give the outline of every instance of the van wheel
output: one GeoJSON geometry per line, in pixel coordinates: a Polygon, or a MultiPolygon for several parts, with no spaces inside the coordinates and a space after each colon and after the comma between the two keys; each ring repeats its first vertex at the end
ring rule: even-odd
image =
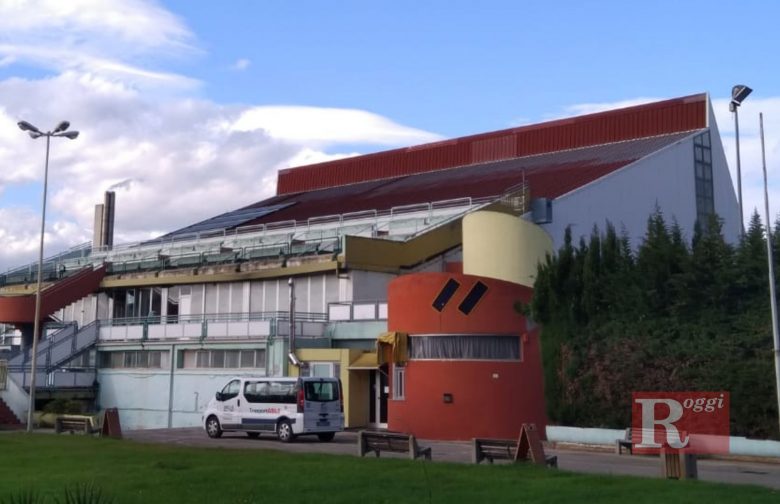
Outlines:
{"type": "Polygon", "coordinates": [[[292,441],[295,436],[293,432],[292,424],[287,420],[281,420],[277,425],[277,434],[278,438],[281,442],[288,443],[292,441]]]}
{"type": "Polygon", "coordinates": [[[260,434],[259,432],[247,432],[248,437],[255,439],[259,438],[260,434]]]}
{"type": "Polygon", "coordinates": [[[220,425],[219,421],[216,416],[211,415],[206,421],[206,430],[209,437],[213,438],[217,438],[221,437],[223,432],[220,425]]]}
{"type": "Polygon", "coordinates": [[[320,433],[317,435],[319,440],[322,442],[329,442],[333,440],[335,436],[335,432],[329,432],[327,433],[320,433]]]}

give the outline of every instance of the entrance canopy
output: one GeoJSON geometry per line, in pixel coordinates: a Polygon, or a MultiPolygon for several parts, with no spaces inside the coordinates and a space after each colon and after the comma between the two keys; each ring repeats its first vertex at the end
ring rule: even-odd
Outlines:
{"type": "Polygon", "coordinates": [[[368,352],[360,355],[355,361],[351,362],[348,368],[350,370],[374,370],[379,367],[378,358],[377,352],[368,352]]]}

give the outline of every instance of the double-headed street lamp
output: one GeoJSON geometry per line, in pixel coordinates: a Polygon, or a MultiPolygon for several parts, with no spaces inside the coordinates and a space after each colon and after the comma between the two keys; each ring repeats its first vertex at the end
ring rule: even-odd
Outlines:
{"type": "Polygon", "coordinates": [[[18,125],[20,129],[27,132],[34,139],[46,136],[46,150],[42,207],[41,227],[35,305],[32,347],[31,374],[27,423],[27,432],[33,432],[33,415],[35,404],[36,371],[37,357],[37,345],[40,334],[40,321],[43,257],[47,190],[50,141],[51,137],[64,137],[72,140],[78,137],[79,131],[67,131],[70,125],[67,121],[61,121],[53,131],[43,132],[33,125],[25,121],[19,121],[18,125]]]}
{"type": "Polygon", "coordinates": [[[751,88],[745,85],[735,85],[732,89],[732,98],[729,104],[729,110],[734,113],[735,123],[736,145],[736,159],[739,209],[740,221],[740,237],[744,237],[744,227],[741,173],[740,146],[739,135],[738,108],[747,96],[752,92],[751,88]]]}

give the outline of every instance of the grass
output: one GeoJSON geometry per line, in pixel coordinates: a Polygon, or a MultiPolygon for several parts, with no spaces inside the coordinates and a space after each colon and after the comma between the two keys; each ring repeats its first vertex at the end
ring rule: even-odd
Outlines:
{"type": "Polygon", "coordinates": [[[267,503],[275,499],[286,504],[297,502],[422,503],[491,502],[553,503],[560,502],[705,502],[709,504],[720,502],[780,502],[780,492],[757,487],[725,485],[695,481],[669,481],[642,478],[585,475],[521,465],[480,466],[461,464],[410,462],[406,460],[362,458],[350,456],[288,453],[262,450],[199,449],[169,445],[147,445],[126,441],[77,436],[55,436],[47,434],[2,434],[0,438],[0,503],[13,502],[16,496],[34,491],[49,502],[64,495],[64,490],[75,485],[93,484],[118,503],[267,503]]]}

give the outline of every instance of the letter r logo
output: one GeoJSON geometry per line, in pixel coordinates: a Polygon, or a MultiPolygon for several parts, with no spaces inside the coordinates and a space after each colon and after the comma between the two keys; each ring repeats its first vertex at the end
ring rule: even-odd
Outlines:
{"type": "Polygon", "coordinates": [[[689,435],[682,439],[678,430],[674,423],[681,419],[684,413],[682,405],[677,401],[673,399],[651,398],[635,398],[634,401],[640,405],[641,411],[641,442],[636,445],[637,448],[652,449],[658,449],[662,447],[662,444],[656,442],[655,437],[656,426],[663,426],[666,434],[666,442],[671,448],[678,449],[684,448],[688,445],[689,439],[689,435]],[[667,406],[669,410],[668,414],[665,419],[656,419],[656,405],[663,404],[667,406]]]}

